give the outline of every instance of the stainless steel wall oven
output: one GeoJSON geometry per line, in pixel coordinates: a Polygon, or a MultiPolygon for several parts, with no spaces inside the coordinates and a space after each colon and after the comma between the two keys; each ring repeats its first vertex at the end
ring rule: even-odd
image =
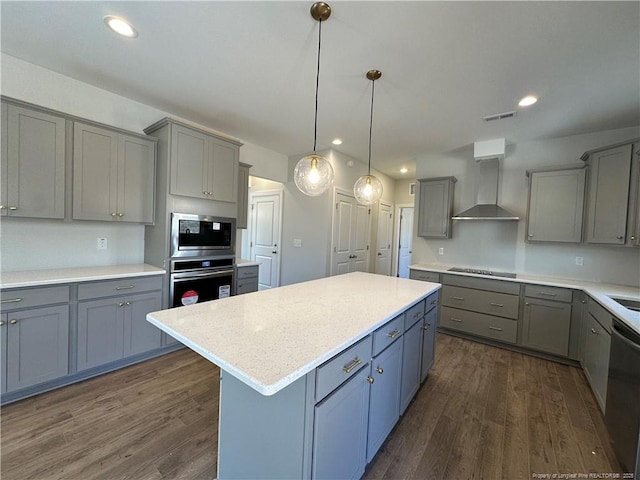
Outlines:
{"type": "Polygon", "coordinates": [[[235,270],[233,257],[219,257],[215,258],[192,260],[171,260],[171,267],[169,301],[170,308],[189,305],[227,297],[235,294],[234,287],[235,270]]]}

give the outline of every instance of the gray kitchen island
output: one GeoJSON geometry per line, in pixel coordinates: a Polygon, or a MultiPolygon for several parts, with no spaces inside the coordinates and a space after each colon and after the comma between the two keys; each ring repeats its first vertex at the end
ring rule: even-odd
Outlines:
{"type": "Polygon", "coordinates": [[[220,386],[218,462],[218,479],[277,478],[359,478],[382,444],[424,380],[433,362],[439,284],[355,272],[347,274],[148,314],[147,320],[221,368],[220,386]]]}

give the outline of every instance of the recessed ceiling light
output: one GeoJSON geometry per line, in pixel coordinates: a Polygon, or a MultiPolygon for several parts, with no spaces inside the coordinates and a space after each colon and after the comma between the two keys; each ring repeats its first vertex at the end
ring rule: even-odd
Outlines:
{"type": "Polygon", "coordinates": [[[332,142],[332,144],[336,145],[340,145],[342,144],[342,140],[338,138],[335,138],[332,142]]]}
{"type": "Polygon", "coordinates": [[[138,33],[132,25],[126,20],[120,17],[108,15],[104,17],[105,24],[112,30],[122,36],[130,38],[134,38],[138,36],[138,33]]]}
{"type": "Polygon", "coordinates": [[[530,95],[531,96],[526,96],[519,101],[518,105],[524,107],[529,106],[535,104],[538,100],[538,98],[530,95]]]}
{"type": "Polygon", "coordinates": [[[406,167],[402,167],[400,170],[400,173],[405,174],[409,171],[408,170],[406,167]]]}

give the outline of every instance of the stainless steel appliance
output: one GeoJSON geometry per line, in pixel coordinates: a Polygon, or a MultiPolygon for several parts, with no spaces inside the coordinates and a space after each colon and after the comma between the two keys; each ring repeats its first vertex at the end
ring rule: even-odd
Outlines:
{"type": "Polygon", "coordinates": [[[190,214],[172,213],[171,232],[171,258],[194,257],[202,257],[228,255],[234,255],[235,249],[236,219],[232,218],[190,214]]]}
{"type": "Polygon", "coordinates": [[[634,479],[640,479],[640,335],[614,317],[611,340],[605,420],[617,457],[626,472],[635,472],[634,479]]]}
{"type": "Polygon", "coordinates": [[[207,259],[181,260],[171,260],[169,303],[170,308],[184,306],[227,297],[235,294],[234,288],[235,281],[234,257],[212,257],[207,259]]]}
{"type": "Polygon", "coordinates": [[[480,269],[476,269],[463,267],[453,267],[448,269],[448,271],[466,273],[476,274],[480,275],[493,276],[507,278],[516,278],[516,273],[502,272],[492,271],[480,269]]]}

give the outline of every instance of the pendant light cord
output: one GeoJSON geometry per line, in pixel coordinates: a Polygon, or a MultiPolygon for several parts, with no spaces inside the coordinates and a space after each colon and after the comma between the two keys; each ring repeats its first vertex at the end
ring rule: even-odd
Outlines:
{"type": "Polygon", "coordinates": [[[314,128],[314,132],[313,153],[316,154],[317,129],[318,105],[319,78],[320,70],[320,62],[321,40],[322,20],[318,20],[319,24],[318,46],[317,67],[316,81],[315,100],[315,105],[314,128]]]}
{"type": "Polygon", "coordinates": [[[370,176],[371,170],[371,162],[372,130],[373,114],[374,98],[375,80],[372,80],[372,89],[371,100],[370,117],[369,140],[368,166],[368,173],[370,176]]]}

